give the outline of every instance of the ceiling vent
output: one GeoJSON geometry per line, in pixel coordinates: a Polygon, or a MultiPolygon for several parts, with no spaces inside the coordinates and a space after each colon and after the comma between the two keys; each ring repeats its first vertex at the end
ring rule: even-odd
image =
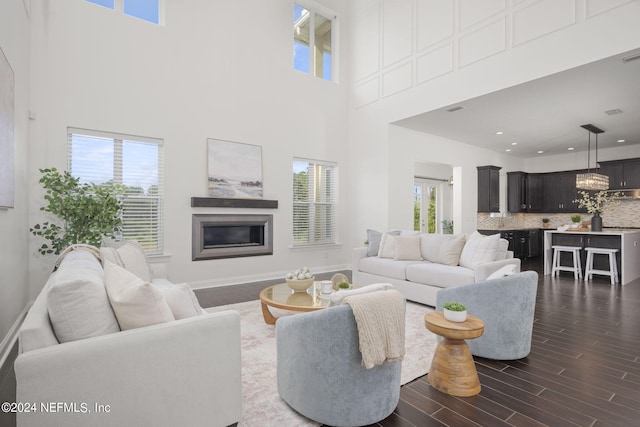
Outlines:
{"type": "Polygon", "coordinates": [[[453,107],[445,110],[448,112],[453,112],[458,111],[463,109],[463,107],[461,106],[457,106],[453,107]]]}
{"type": "Polygon", "coordinates": [[[613,115],[617,115],[623,113],[623,111],[619,109],[610,109],[612,110],[608,110],[604,111],[605,114],[610,116],[613,115]]]}

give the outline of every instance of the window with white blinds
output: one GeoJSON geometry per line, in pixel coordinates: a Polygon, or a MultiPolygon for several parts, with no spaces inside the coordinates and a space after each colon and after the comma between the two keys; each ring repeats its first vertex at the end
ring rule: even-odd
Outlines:
{"type": "Polygon", "coordinates": [[[332,244],[337,243],[337,207],[338,169],[337,164],[305,159],[293,159],[293,246],[332,244]]]}
{"type": "Polygon", "coordinates": [[[80,178],[81,183],[91,182],[97,184],[111,182],[126,186],[123,202],[123,227],[122,240],[137,241],[145,250],[146,254],[163,254],[163,169],[164,165],[163,152],[163,141],[159,139],[88,130],[68,128],[68,164],[70,173],[75,177],[80,178]]]}

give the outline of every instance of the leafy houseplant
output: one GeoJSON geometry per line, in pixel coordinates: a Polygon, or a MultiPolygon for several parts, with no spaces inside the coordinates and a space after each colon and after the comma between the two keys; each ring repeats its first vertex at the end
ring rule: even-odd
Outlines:
{"type": "Polygon", "coordinates": [[[549,222],[550,222],[549,218],[542,218],[543,226],[545,228],[547,228],[549,226],[549,222]]]}
{"type": "Polygon", "coordinates": [[[448,302],[443,305],[443,312],[445,319],[455,322],[465,322],[467,314],[467,309],[465,305],[457,302],[448,302]]]}
{"type": "Polygon", "coordinates": [[[49,221],[34,225],[29,231],[35,236],[41,237],[47,240],[38,250],[41,254],[58,254],[69,245],[77,243],[82,243],[99,246],[103,236],[111,236],[122,231],[122,202],[121,197],[124,192],[124,187],[120,185],[109,183],[98,185],[91,183],[80,184],[80,178],[74,178],[67,170],[61,173],[55,168],[40,169],[42,176],[39,181],[46,191],[44,198],[49,204],[40,208],[41,211],[49,212],[56,216],[62,221],[62,226],[49,221]]]}
{"type": "Polygon", "coordinates": [[[582,218],[581,215],[573,215],[571,216],[572,226],[570,227],[574,228],[578,228],[580,227],[582,218]]]}
{"type": "Polygon", "coordinates": [[[351,285],[347,282],[343,282],[345,281],[341,282],[337,285],[337,286],[339,290],[344,289],[350,289],[351,287],[351,285]]]}

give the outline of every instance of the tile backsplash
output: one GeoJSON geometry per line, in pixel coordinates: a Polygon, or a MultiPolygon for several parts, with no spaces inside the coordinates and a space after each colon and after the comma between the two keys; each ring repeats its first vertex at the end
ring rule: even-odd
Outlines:
{"type": "MultiPolygon", "coordinates": [[[[554,228],[571,223],[571,216],[578,213],[547,213],[543,214],[533,213],[511,213],[505,212],[499,217],[493,217],[486,213],[478,213],[477,218],[477,229],[484,229],[515,228],[542,228],[542,218],[548,218],[550,222],[549,228],[554,228]]],[[[640,200],[621,200],[619,204],[607,208],[602,215],[604,227],[629,227],[640,228],[640,200]]],[[[590,220],[591,214],[581,213],[583,220],[590,220]]]]}

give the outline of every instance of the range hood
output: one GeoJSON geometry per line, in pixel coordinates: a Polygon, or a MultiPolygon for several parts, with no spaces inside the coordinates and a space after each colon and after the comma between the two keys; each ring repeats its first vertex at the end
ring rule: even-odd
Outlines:
{"type": "Polygon", "coordinates": [[[619,193],[619,195],[615,198],[618,199],[629,200],[640,199],[640,189],[626,189],[624,190],[609,190],[606,192],[611,193],[619,193]]]}

